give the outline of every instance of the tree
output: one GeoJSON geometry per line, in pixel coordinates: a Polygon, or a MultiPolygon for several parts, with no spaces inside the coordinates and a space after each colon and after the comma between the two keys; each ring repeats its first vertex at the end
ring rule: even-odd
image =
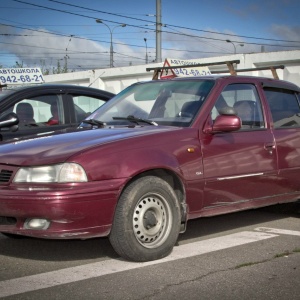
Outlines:
{"type": "Polygon", "coordinates": [[[52,72],[54,74],[59,74],[63,73],[63,70],[60,63],[60,60],[58,60],[57,63],[57,67],[55,67],[57,68],[53,67],[52,72]]]}
{"type": "MultiPolygon", "coordinates": [[[[67,57],[65,57],[64,60],[64,65],[62,66],[60,61],[63,59],[61,59],[57,60],[57,65],[56,67],[52,67],[52,71],[51,73],[51,68],[50,66],[46,66],[46,61],[44,60],[40,60],[39,66],[36,65],[36,63],[31,67],[39,67],[40,68],[43,75],[50,75],[50,73],[54,74],[58,74],[67,73],[69,72],[67,64],[67,57]]],[[[21,62],[16,61],[15,63],[16,64],[10,67],[13,68],[24,68],[27,66],[25,66],[23,61],[21,62]]],[[[0,70],[4,66],[0,64],[0,70]]],[[[30,67],[32,66],[28,66],[26,67],[30,67]]]]}
{"type": "Polygon", "coordinates": [[[46,66],[45,60],[40,60],[41,70],[42,74],[45,75],[49,75],[50,73],[49,67],[48,69],[46,66]]]}
{"type": "Polygon", "coordinates": [[[20,64],[17,60],[16,63],[13,67],[14,68],[23,68],[24,66],[23,60],[20,64]]]}

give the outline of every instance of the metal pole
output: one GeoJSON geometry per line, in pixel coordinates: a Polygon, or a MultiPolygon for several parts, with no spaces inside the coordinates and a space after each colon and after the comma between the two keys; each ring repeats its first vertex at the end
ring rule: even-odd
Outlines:
{"type": "Polygon", "coordinates": [[[118,25],[112,28],[112,29],[105,23],[101,20],[100,19],[96,19],[97,24],[98,23],[101,23],[106,26],[109,30],[110,34],[110,68],[113,68],[113,30],[117,27],[126,27],[126,24],[124,24],[118,25]]]}
{"type": "Polygon", "coordinates": [[[145,37],[144,39],[146,46],[146,52],[145,61],[147,65],[148,63],[148,59],[147,46],[147,40],[145,37]]]}
{"type": "Polygon", "coordinates": [[[162,26],[161,19],[161,0],[156,0],[156,62],[160,62],[162,61],[161,46],[161,24],[162,26]]]}
{"type": "Polygon", "coordinates": [[[226,42],[231,43],[234,47],[234,52],[236,55],[236,47],[234,43],[230,40],[227,39],[226,42]]]}
{"type": "MultiPolygon", "coordinates": [[[[227,39],[226,42],[233,44],[234,48],[234,53],[236,54],[237,53],[236,50],[236,46],[232,41],[227,39]]],[[[242,43],[240,43],[237,45],[242,47],[245,45],[242,43]]]]}
{"type": "Polygon", "coordinates": [[[110,31],[110,68],[114,67],[113,66],[113,47],[112,34],[112,30],[108,27],[110,31]]]}

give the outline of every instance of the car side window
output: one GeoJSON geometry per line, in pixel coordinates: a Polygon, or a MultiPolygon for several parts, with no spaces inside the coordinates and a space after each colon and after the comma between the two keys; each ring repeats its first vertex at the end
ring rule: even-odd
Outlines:
{"type": "Polygon", "coordinates": [[[38,127],[50,125],[55,125],[64,124],[64,116],[63,112],[62,103],[60,100],[60,96],[56,95],[44,95],[40,96],[34,97],[29,97],[22,99],[7,109],[1,114],[5,114],[10,112],[14,112],[18,115],[19,121],[19,130],[29,129],[27,127],[38,127]]]}
{"type": "Polygon", "coordinates": [[[76,122],[78,123],[80,122],[88,116],[95,110],[107,102],[101,99],[89,96],[79,95],[75,95],[77,96],[72,96],[73,98],[73,102],[75,110],[75,114],[76,122]]]}
{"type": "Polygon", "coordinates": [[[270,88],[265,88],[264,90],[271,112],[274,125],[275,128],[298,127],[300,126],[300,112],[299,101],[295,92],[287,90],[282,89],[270,88]]]}
{"type": "Polygon", "coordinates": [[[251,84],[232,84],[225,87],[225,88],[221,93],[216,102],[211,113],[212,120],[214,121],[216,117],[220,114],[220,110],[225,107],[231,107],[235,109],[237,116],[239,116],[241,120],[242,124],[241,130],[258,129],[265,128],[265,124],[263,115],[262,110],[261,102],[259,97],[255,86],[251,84]]]}

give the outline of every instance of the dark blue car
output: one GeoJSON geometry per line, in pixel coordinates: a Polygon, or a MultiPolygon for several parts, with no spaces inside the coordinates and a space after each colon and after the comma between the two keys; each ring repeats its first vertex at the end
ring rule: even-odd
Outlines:
{"type": "Polygon", "coordinates": [[[52,84],[44,84],[40,85],[21,87],[14,89],[0,90],[0,128],[0,141],[35,134],[50,132],[68,128],[77,127],[78,124],[92,112],[114,96],[114,94],[103,90],[88,87],[72,85],[52,84]],[[15,113],[18,118],[17,125],[10,127],[8,126],[9,122],[4,121],[15,117],[15,113]]]}

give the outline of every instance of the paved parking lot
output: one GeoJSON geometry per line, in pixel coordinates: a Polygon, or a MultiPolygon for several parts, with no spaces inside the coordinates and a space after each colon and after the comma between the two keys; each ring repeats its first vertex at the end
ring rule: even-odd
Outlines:
{"type": "Polygon", "coordinates": [[[222,299],[299,299],[300,289],[299,283],[300,275],[300,203],[283,205],[257,210],[253,210],[221,216],[189,221],[187,232],[180,236],[178,243],[171,255],[161,260],[147,263],[133,263],[122,260],[114,252],[107,238],[82,241],[63,241],[32,239],[10,239],[0,234],[0,297],[11,299],[65,299],[66,297],[76,299],[222,299]]]}

